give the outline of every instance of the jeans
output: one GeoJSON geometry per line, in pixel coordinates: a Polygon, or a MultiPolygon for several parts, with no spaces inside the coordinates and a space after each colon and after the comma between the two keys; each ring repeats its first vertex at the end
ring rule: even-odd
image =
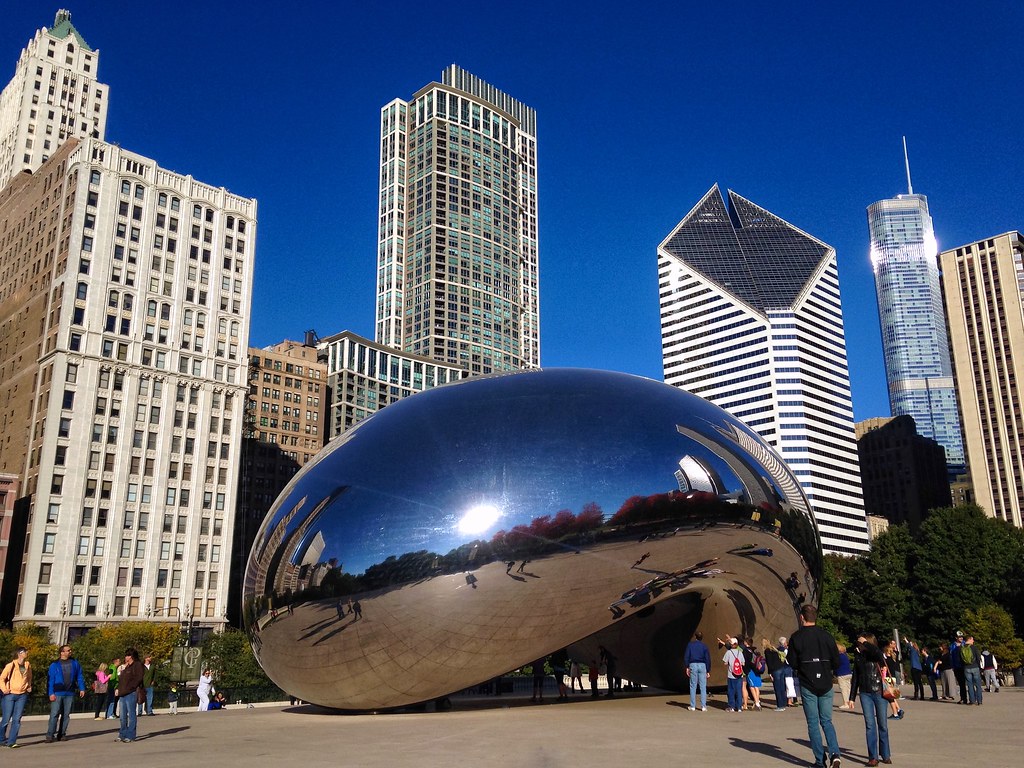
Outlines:
{"type": "Polygon", "coordinates": [[[108,687],[106,717],[110,719],[114,717],[117,710],[117,706],[119,697],[115,696],[113,692],[116,687],[116,682],[110,681],[108,687]]]}
{"type": "Polygon", "coordinates": [[[154,695],[154,687],[147,687],[145,690],[145,699],[139,698],[138,703],[138,715],[149,715],[153,715],[152,707],[154,695]]]}
{"type": "Polygon", "coordinates": [[[995,668],[994,668],[984,670],[984,679],[986,688],[990,688],[993,692],[998,692],[1000,687],[998,681],[995,668]]]}
{"type": "Polygon", "coordinates": [[[788,701],[786,693],[786,680],[787,676],[782,669],[771,674],[776,702],[776,708],[783,708],[787,707],[788,701]]]}
{"type": "Polygon", "coordinates": [[[911,676],[913,681],[914,691],[914,698],[925,699],[925,692],[923,683],[922,670],[911,668],[911,676]]]}
{"type": "Polygon", "coordinates": [[[690,709],[696,708],[696,691],[699,684],[701,695],[701,707],[706,708],[707,686],[707,666],[702,662],[697,662],[689,664],[689,671],[690,709]]]}
{"type": "Polygon", "coordinates": [[[801,688],[801,695],[811,748],[817,764],[826,765],[829,755],[840,755],[840,750],[832,720],[832,712],[834,695],[831,690],[820,696],[807,689],[801,688]],[[824,734],[828,749],[826,754],[822,741],[822,731],[824,734]]]}
{"type": "Polygon", "coordinates": [[[879,692],[870,693],[861,692],[860,699],[866,730],[866,736],[867,750],[869,759],[887,759],[891,757],[887,720],[888,703],[879,692]]]}
{"type": "Polygon", "coordinates": [[[15,694],[11,693],[2,696],[2,723],[0,723],[0,743],[8,745],[16,744],[21,722],[22,714],[28,699],[28,693],[15,694]]]}
{"type": "Polygon", "coordinates": [[[964,667],[964,673],[966,694],[970,703],[975,704],[982,704],[982,689],[981,670],[977,667],[964,667]]]}
{"type": "Polygon", "coordinates": [[[743,682],[742,678],[737,678],[729,677],[727,681],[728,685],[727,689],[728,707],[735,711],[740,711],[742,707],[742,690],[743,682]]]}
{"type": "Polygon", "coordinates": [[[137,690],[120,696],[121,703],[120,716],[120,726],[118,735],[120,739],[127,741],[132,741],[136,739],[137,723],[137,690]]]}
{"type": "Polygon", "coordinates": [[[46,736],[50,739],[56,738],[63,738],[66,734],[74,699],[74,694],[57,694],[54,701],[50,702],[50,714],[48,723],[46,736]],[[58,716],[60,716],[59,731],[58,728],[58,716]]]}

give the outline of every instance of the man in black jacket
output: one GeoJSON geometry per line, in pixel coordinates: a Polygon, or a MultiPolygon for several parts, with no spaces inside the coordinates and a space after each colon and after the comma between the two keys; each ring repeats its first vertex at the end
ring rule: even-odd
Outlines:
{"type": "Polygon", "coordinates": [[[824,630],[816,626],[817,607],[806,603],[800,610],[801,628],[790,637],[788,660],[800,680],[802,701],[812,750],[815,758],[815,765],[831,768],[841,768],[840,749],[832,721],[833,677],[839,666],[839,653],[835,640],[824,630]],[[829,750],[822,743],[822,731],[829,750]]]}

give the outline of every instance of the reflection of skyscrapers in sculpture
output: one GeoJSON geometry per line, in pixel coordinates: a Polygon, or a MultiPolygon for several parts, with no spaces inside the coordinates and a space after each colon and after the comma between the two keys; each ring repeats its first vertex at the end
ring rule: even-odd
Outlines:
{"type": "Polygon", "coordinates": [[[936,244],[926,196],[912,192],[908,163],[907,170],[908,194],[872,203],[867,210],[871,242],[871,259],[874,272],[891,411],[894,416],[908,415],[913,417],[919,433],[938,442],[946,451],[947,469],[951,479],[965,471],[965,459],[941,293],[936,244]]]}
{"type": "Polygon", "coordinates": [[[278,552],[284,565],[276,569],[273,587],[267,592],[280,593],[290,590],[294,591],[298,589],[300,572],[304,556],[313,539],[307,539],[310,529],[318,522],[324,510],[339,496],[346,491],[348,487],[342,487],[323,498],[292,532],[283,537],[278,552]]]}
{"type": "Polygon", "coordinates": [[[963,434],[976,502],[991,515],[1021,527],[1024,512],[1024,392],[1021,388],[1024,376],[1024,237],[1020,232],[1009,232],[945,251],[940,256],[951,343],[963,419],[963,434]]]}
{"type": "Polygon", "coordinates": [[[269,587],[268,576],[272,566],[280,560],[281,544],[285,537],[288,525],[306,504],[307,497],[303,495],[288,513],[281,517],[270,532],[257,539],[250,556],[250,566],[246,571],[244,582],[245,594],[254,595],[260,595],[269,590],[264,588],[264,584],[269,587]]]}
{"type": "Polygon", "coordinates": [[[397,99],[382,108],[376,342],[459,367],[475,375],[539,366],[536,111],[453,64],[442,73],[441,82],[425,86],[408,101],[397,99]]]}
{"type": "MultiPolygon", "coordinates": [[[[677,425],[677,431],[702,445],[724,461],[740,484],[738,499],[755,506],[766,504],[777,506],[782,502],[771,481],[764,476],[757,465],[751,463],[745,451],[755,448],[758,452],[752,455],[763,463],[763,468],[772,469],[769,465],[762,462],[766,458],[783,471],[773,472],[774,478],[786,496],[785,502],[791,506],[807,512],[801,491],[791,480],[787,482],[789,474],[774,455],[762,444],[728,425],[714,428],[719,438],[714,439],[693,429],[677,425]],[[744,448],[740,452],[737,447],[744,448]]],[[[719,478],[719,487],[723,485],[719,478]]]]}
{"type": "Polygon", "coordinates": [[[666,382],[704,397],[738,417],[780,453],[799,480],[810,504],[826,551],[861,553],[868,545],[856,446],[835,249],[730,191],[728,208],[716,184],[658,247],[664,373],[666,382]]]}
{"type": "Polygon", "coordinates": [[[695,491],[712,493],[719,496],[723,491],[723,485],[718,473],[705,462],[691,455],[685,455],[679,462],[680,469],[674,472],[680,492],[686,492],[695,491]]]}

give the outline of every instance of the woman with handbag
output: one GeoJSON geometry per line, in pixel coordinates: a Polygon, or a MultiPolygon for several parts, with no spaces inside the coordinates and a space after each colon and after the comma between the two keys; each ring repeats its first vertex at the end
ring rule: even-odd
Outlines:
{"type": "Polygon", "coordinates": [[[886,696],[891,712],[888,719],[903,719],[904,713],[899,701],[900,697],[899,682],[901,677],[900,656],[895,640],[890,640],[885,651],[885,675],[886,690],[894,691],[893,697],[886,696]]]}
{"type": "Polygon", "coordinates": [[[891,764],[891,754],[887,721],[888,704],[884,695],[886,690],[885,679],[887,672],[884,653],[877,647],[874,635],[867,633],[860,633],[857,638],[855,651],[851,659],[852,675],[849,705],[852,708],[856,696],[860,693],[860,701],[866,729],[866,741],[869,760],[865,765],[876,766],[880,763],[891,764]]]}

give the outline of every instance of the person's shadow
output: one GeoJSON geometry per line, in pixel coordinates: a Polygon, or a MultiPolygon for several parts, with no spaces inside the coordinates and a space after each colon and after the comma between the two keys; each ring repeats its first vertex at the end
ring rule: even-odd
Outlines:
{"type": "Polygon", "coordinates": [[[808,760],[799,758],[783,750],[776,745],[763,742],[751,741],[736,737],[729,737],[730,743],[735,747],[754,753],[761,754],[776,760],[802,766],[807,764],[808,760]]]}

